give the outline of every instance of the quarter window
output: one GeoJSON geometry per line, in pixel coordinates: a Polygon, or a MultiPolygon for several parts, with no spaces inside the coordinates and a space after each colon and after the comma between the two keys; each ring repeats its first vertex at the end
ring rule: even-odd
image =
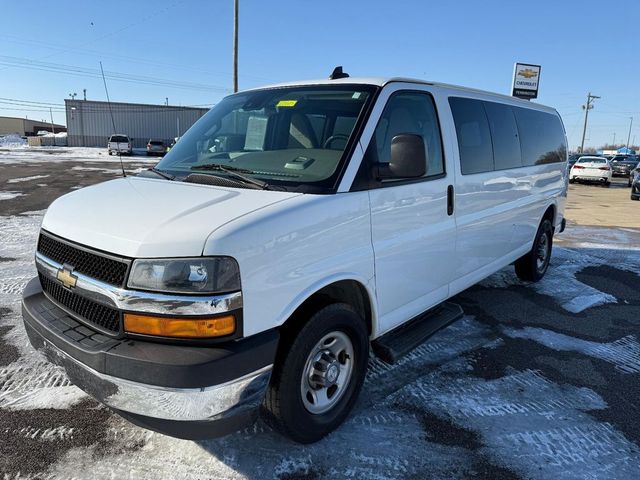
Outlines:
{"type": "Polygon", "coordinates": [[[493,149],[489,125],[482,101],[464,98],[450,97],[449,101],[452,111],[456,129],[462,174],[471,174],[485,172],[494,170],[493,149]]]}
{"type": "Polygon", "coordinates": [[[527,166],[560,162],[566,160],[566,149],[563,128],[558,117],[544,112],[517,107],[513,107],[520,136],[523,165],[527,166]]]}

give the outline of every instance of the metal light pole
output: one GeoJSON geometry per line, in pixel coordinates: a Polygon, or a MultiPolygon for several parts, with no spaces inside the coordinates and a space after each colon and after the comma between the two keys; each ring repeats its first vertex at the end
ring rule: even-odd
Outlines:
{"type": "Polygon", "coordinates": [[[587,126],[588,116],[589,110],[593,108],[593,100],[601,98],[601,97],[593,95],[589,91],[588,95],[586,105],[581,106],[585,111],[585,117],[581,145],[580,149],[580,153],[584,153],[584,145],[587,126]]]}
{"type": "Polygon", "coordinates": [[[233,40],[233,91],[234,93],[238,91],[238,26],[239,4],[239,0],[234,0],[234,17],[233,40]]]}
{"type": "Polygon", "coordinates": [[[52,112],[52,108],[50,106],[50,113],[51,121],[52,133],[55,134],[55,130],[53,118],[52,112]]]}
{"type": "Polygon", "coordinates": [[[628,136],[627,142],[626,146],[628,150],[629,147],[629,142],[631,134],[632,125],[633,121],[633,117],[629,117],[630,119],[630,124],[628,136]]]}

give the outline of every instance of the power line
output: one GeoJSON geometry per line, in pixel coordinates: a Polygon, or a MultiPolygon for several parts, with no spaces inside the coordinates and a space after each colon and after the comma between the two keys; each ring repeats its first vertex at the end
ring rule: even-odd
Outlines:
{"type": "MultiPolygon", "coordinates": [[[[100,72],[94,69],[87,68],[69,65],[38,61],[30,59],[0,55],[0,65],[12,65],[21,68],[59,73],[75,76],[79,76],[93,78],[101,78],[100,72]]],[[[222,86],[164,79],[111,71],[104,74],[109,79],[122,82],[161,86],[166,87],[199,90],[217,91],[227,93],[231,91],[227,88],[222,86]]]]}

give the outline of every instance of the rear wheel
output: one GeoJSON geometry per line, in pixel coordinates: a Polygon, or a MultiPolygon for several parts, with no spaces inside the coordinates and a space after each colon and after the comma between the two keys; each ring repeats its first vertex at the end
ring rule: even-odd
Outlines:
{"type": "Polygon", "coordinates": [[[364,380],[368,361],[369,347],[368,332],[364,321],[350,305],[337,303],[319,309],[294,337],[289,346],[285,345],[276,363],[265,399],[266,420],[277,429],[297,442],[308,443],[317,441],[339,426],[349,413],[356,401],[364,380]]]}
{"type": "Polygon", "coordinates": [[[609,188],[611,184],[611,182],[609,181],[605,181],[602,186],[606,188],[609,188]]]}
{"type": "Polygon", "coordinates": [[[575,183],[575,179],[574,178],[570,178],[569,181],[570,185],[571,184],[575,183]]]}
{"type": "Polygon", "coordinates": [[[545,274],[549,265],[552,250],[553,228],[550,220],[545,218],[541,223],[537,232],[531,251],[526,254],[515,262],[515,272],[520,279],[527,281],[538,282],[545,274]]]}

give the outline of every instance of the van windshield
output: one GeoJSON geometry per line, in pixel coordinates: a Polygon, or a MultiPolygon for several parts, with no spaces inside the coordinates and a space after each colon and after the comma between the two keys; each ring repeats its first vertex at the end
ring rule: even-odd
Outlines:
{"type": "Polygon", "coordinates": [[[211,165],[241,169],[244,175],[258,178],[262,181],[282,186],[288,189],[303,186],[317,187],[319,191],[334,188],[345,162],[345,153],[353,142],[352,135],[368,107],[376,87],[364,85],[334,85],[336,86],[290,87],[250,91],[226,97],[190,128],[156,167],[179,178],[184,178],[192,173],[226,175],[222,170],[212,171],[211,165]]]}

